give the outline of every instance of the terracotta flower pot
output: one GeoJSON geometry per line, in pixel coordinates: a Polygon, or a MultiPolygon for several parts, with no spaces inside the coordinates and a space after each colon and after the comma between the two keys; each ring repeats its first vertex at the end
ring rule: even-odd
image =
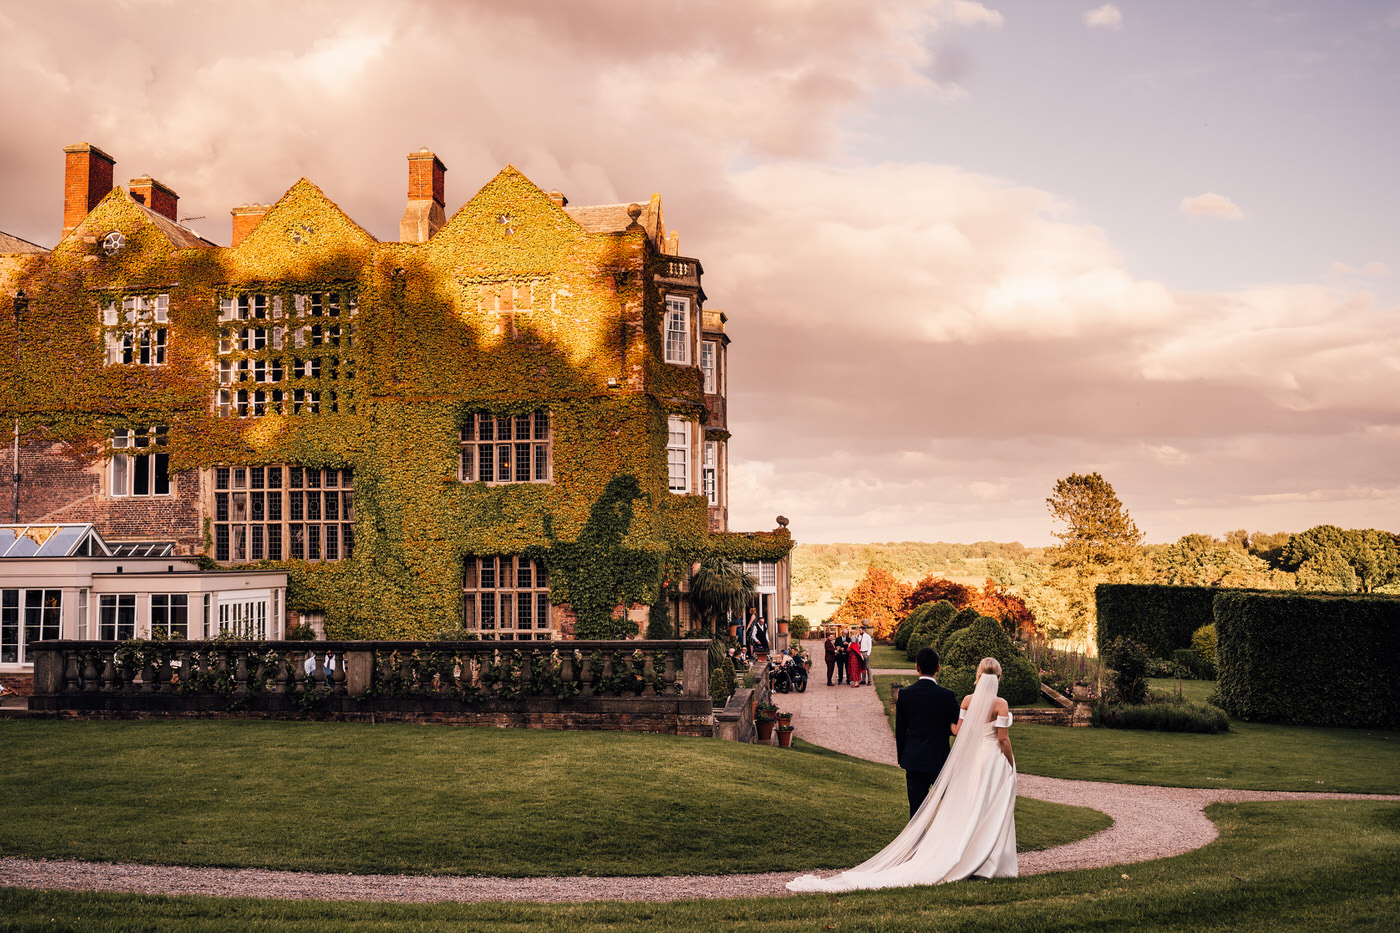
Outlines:
{"type": "Polygon", "coordinates": [[[778,746],[784,748],[790,748],[792,743],[793,735],[793,730],[784,730],[778,732],[778,746]]]}
{"type": "Polygon", "coordinates": [[[757,733],[759,740],[765,742],[771,741],[775,725],[775,720],[756,720],[757,733]]]}
{"type": "Polygon", "coordinates": [[[786,621],[778,621],[778,632],[785,635],[789,633],[789,623],[786,621]]]}

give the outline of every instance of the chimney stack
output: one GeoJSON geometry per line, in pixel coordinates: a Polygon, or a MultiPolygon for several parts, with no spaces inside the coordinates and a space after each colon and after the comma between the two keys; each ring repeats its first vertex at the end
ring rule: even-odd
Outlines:
{"type": "Polygon", "coordinates": [[[237,247],[258,224],[270,209],[270,205],[245,204],[231,210],[232,222],[231,247],[237,247]]]}
{"type": "Polygon", "coordinates": [[[66,236],[78,227],[92,209],[112,190],[115,160],[103,151],[86,143],[79,143],[63,149],[66,154],[63,228],[62,235],[66,236]]]}
{"type": "Polygon", "coordinates": [[[445,166],[430,150],[424,148],[408,155],[409,171],[408,203],[400,224],[400,241],[405,242],[423,243],[428,241],[445,223],[445,166]]]}
{"type": "Polygon", "coordinates": [[[173,221],[177,221],[178,207],[178,195],[167,186],[146,175],[131,180],[129,190],[133,199],[155,212],[173,221]]]}

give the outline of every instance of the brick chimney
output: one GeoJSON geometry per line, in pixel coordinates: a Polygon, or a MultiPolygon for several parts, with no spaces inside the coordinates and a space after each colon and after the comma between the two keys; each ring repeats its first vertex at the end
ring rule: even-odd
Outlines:
{"type": "Polygon", "coordinates": [[[400,225],[400,242],[423,243],[432,237],[445,223],[445,166],[430,150],[424,148],[408,155],[409,169],[408,203],[400,225]]]}
{"type": "Polygon", "coordinates": [[[146,175],[131,180],[129,190],[133,199],[159,214],[177,222],[178,204],[178,195],[167,186],[146,175]]]}
{"type": "Polygon", "coordinates": [[[237,247],[258,224],[270,209],[271,205],[245,204],[231,210],[232,222],[231,247],[237,247]]]}
{"type": "Polygon", "coordinates": [[[63,235],[68,235],[84,220],[87,215],[113,188],[113,174],[115,161],[110,155],[87,143],[79,143],[65,148],[65,175],[63,235]]]}

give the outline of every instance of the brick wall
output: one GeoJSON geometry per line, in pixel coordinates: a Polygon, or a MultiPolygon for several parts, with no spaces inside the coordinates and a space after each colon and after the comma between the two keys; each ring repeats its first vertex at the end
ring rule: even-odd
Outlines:
{"type": "Polygon", "coordinates": [[[202,553],[203,543],[199,502],[199,473],[193,469],[172,476],[173,496],[113,497],[103,495],[101,477],[107,461],[86,465],[67,453],[61,445],[32,444],[21,447],[21,484],[20,521],[29,522],[93,523],[104,538],[112,541],[135,540],[176,540],[176,553],[185,555],[202,553]]]}

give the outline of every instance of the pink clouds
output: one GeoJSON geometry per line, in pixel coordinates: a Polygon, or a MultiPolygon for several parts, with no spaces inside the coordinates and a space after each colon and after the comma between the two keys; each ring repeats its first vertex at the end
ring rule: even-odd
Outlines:
{"type": "MultiPolygon", "coordinates": [[[[1114,239],[1063,194],[1030,184],[1040,156],[1028,145],[1025,176],[1002,178],[926,158],[879,162],[851,158],[852,125],[888,93],[937,107],[972,99],[952,78],[976,69],[940,67],[938,46],[972,50],[1019,14],[968,1],[677,3],[610,0],[519,2],[106,3],[12,5],[0,14],[0,47],[7,49],[7,92],[0,100],[0,176],[7,184],[0,229],[49,245],[57,238],[63,145],[85,139],[115,155],[119,181],[148,172],[176,189],[201,232],[226,242],[230,207],[276,198],[305,174],[376,235],[394,239],[403,207],[405,154],[427,145],[446,161],[450,212],[508,162],[579,204],[642,199],[659,190],[684,252],[704,260],[711,307],[730,312],[733,524],[764,529],[782,511],[800,540],[1049,539],[1043,499],[1058,476],[1098,469],[1110,479],[1153,541],[1195,532],[1337,523],[1400,524],[1392,464],[1400,461],[1400,370],[1393,309],[1361,293],[1394,265],[1388,252],[1338,248],[1328,287],[1294,279],[1200,293],[1132,273],[1114,239]],[[1318,490],[1353,490],[1356,495],[1324,498],[1329,511],[1306,512],[1318,490]]],[[[1121,12],[1110,3],[1084,14],[1095,47],[1123,45],[1121,12]]],[[[1244,219],[1232,199],[1210,191],[1180,202],[1189,219],[1244,219]]],[[[1205,171],[1178,186],[1149,189],[1162,217],[1143,221],[1171,226],[1171,193],[1228,183],[1205,171]]],[[[1188,225],[1225,255],[1259,223],[1188,225]]],[[[1255,211],[1268,208],[1252,190],[1228,186],[1255,211]]],[[[1127,184],[1107,169],[1104,184],[1127,184]]]]}
{"type": "Polygon", "coordinates": [[[1180,207],[1181,212],[1193,218],[1213,216],[1231,220],[1239,220],[1243,218],[1243,212],[1229,198],[1214,192],[1207,192],[1200,195],[1183,198],[1180,207]]]}

